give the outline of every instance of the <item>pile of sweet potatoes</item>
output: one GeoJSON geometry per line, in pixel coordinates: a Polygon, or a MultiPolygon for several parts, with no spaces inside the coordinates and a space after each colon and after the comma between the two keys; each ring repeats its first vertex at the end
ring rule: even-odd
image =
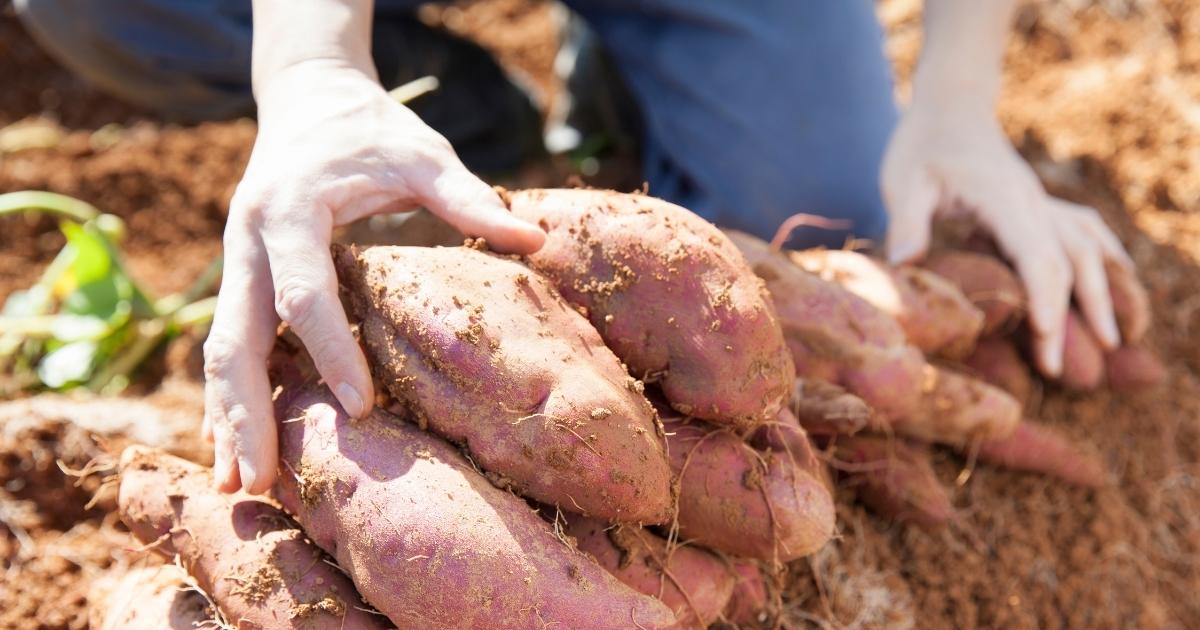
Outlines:
{"type": "Polygon", "coordinates": [[[983,461],[1049,473],[1081,485],[1096,485],[1105,473],[1093,457],[1046,427],[1022,420],[1022,407],[1005,380],[974,365],[996,349],[993,339],[1015,329],[1020,297],[984,304],[1003,288],[972,291],[966,279],[917,268],[894,269],[853,252],[778,252],[751,236],[722,232],[685,209],[643,195],[587,190],[535,190],[503,193],[510,210],[547,231],[546,247],[524,259],[491,254],[480,240],[458,247],[338,247],[333,251],[342,297],[379,385],[377,407],[365,419],[351,420],[320,380],[303,350],[282,335],[271,365],[279,433],[280,473],[271,499],[215,493],[207,470],[156,451],[133,447],[121,457],[121,515],[142,544],[186,568],[190,582],[210,598],[217,622],[261,628],[321,627],[524,628],[667,628],[764,621],[773,608],[772,572],[819,549],[835,535],[834,479],[825,462],[872,507],[934,527],[953,517],[953,505],[929,464],[926,443],[946,444],[983,461]],[[932,364],[927,355],[957,362],[932,364]]]}

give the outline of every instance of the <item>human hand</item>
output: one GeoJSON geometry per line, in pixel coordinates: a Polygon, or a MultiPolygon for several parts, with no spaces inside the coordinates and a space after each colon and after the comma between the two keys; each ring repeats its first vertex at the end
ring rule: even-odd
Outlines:
{"type": "Polygon", "coordinates": [[[973,214],[991,233],[1019,273],[1028,296],[1030,321],[1036,338],[1036,359],[1040,371],[1054,377],[1062,371],[1067,313],[1072,291],[1097,339],[1110,351],[1122,343],[1111,301],[1105,263],[1133,275],[1133,264],[1114,234],[1093,209],[1049,196],[1030,167],[1010,144],[989,108],[966,97],[933,91],[914,92],[914,100],[891,139],[881,172],[881,184],[891,220],[886,245],[890,262],[904,262],[923,256],[929,245],[931,222],[936,214],[961,209],[973,214]]]}
{"type": "Polygon", "coordinates": [[[466,234],[485,238],[495,250],[527,254],[542,247],[544,232],[510,214],[496,193],[464,167],[447,141],[404,106],[396,102],[368,74],[320,59],[286,67],[258,87],[259,132],[248,166],[232,200],[224,238],[225,270],[211,332],[204,346],[206,383],[204,434],[215,446],[214,480],[222,491],[264,492],[273,484],[277,463],[277,441],[266,364],[280,319],[289,324],[305,345],[324,381],[348,413],[359,418],[369,413],[375,395],[367,364],[353,337],[337,293],[337,281],[329,249],[333,228],[373,214],[426,208],[466,234]]]}

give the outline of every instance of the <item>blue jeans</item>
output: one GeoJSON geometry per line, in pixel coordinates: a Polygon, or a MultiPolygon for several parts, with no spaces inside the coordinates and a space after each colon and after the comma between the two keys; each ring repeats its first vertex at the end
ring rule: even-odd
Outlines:
{"type": "MultiPolygon", "coordinates": [[[[796,212],[849,220],[853,226],[849,231],[799,228],[790,244],[839,246],[849,237],[880,240],[888,223],[877,182],[882,156],[896,118],[889,64],[883,54],[883,35],[870,0],[566,0],[600,38],[633,96],[642,118],[644,169],[651,193],[685,206],[720,225],[770,237],[782,221],[796,212]]],[[[182,117],[218,119],[252,112],[249,75],[251,24],[249,0],[16,0],[17,11],[31,32],[61,62],[100,87],[137,104],[182,117]]],[[[411,0],[377,0],[377,14],[411,12],[418,3],[411,0]]]]}

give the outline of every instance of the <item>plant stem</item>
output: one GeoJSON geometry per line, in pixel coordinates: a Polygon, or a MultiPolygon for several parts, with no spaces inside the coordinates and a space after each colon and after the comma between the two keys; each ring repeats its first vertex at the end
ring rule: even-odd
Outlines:
{"type": "Polygon", "coordinates": [[[59,215],[77,222],[83,223],[93,219],[100,215],[100,211],[90,204],[72,197],[51,192],[27,190],[0,194],[0,216],[6,215],[29,210],[37,210],[59,215]]]}

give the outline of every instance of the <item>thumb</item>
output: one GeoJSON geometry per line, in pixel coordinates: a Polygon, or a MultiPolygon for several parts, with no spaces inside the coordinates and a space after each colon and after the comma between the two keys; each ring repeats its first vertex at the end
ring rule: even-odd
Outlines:
{"type": "Polygon", "coordinates": [[[893,264],[908,262],[923,256],[929,246],[932,220],[940,198],[939,188],[931,176],[921,169],[903,178],[884,185],[884,197],[889,216],[889,221],[886,239],[886,250],[888,261],[893,264]]]}
{"type": "Polygon", "coordinates": [[[432,212],[468,236],[483,237],[495,250],[507,253],[526,254],[539,250],[545,241],[545,233],[536,226],[517,217],[510,212],[496,191],[470,172],[460,163],[446,167],[437,177],[425,183],[420,192],[425,206],[432,212]]]}

